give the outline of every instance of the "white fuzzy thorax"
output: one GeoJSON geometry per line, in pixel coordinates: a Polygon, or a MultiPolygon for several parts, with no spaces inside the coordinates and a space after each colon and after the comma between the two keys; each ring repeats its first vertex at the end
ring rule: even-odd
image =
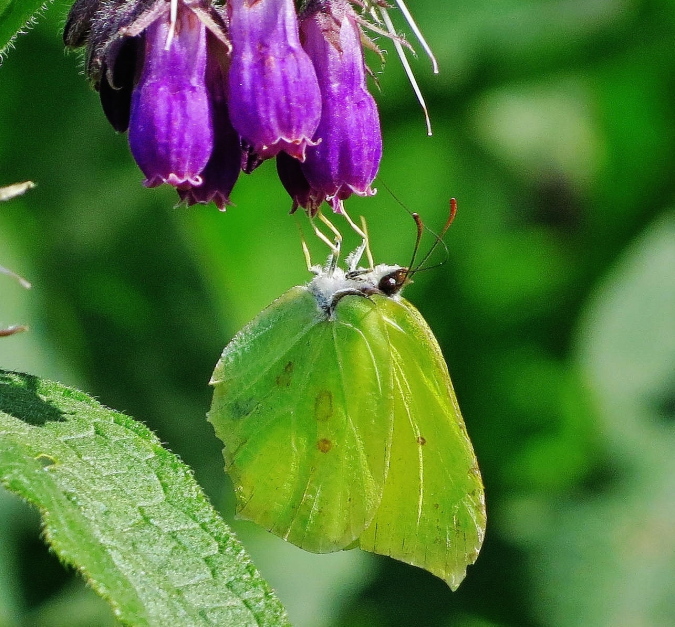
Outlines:
{"type": "MultiPolygon", "coordinates": [[[[307,286],[308,290],[315,296],[318,306],[323,310],[330,313],[341,297],[350,294],[359,294],[366,297],[378,293],[382,293],[378,286],[382,278],[401,269],[401,266],[380,264],[371,269],[357,268],[356,270],[346,271],[337,267],[326,267],[316,266],[312,269],[317,275],[307,286]]],[[[396,298],[400,295],[396,293],[390,298],[396,298]]]]}

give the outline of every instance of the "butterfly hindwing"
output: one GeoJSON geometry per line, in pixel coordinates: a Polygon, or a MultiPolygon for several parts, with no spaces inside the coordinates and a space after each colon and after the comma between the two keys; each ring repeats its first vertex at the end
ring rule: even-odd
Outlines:
{"type": "Polygon", "coordinates": [[[407,301],[374,295],[375,304],[385,320],[392,358],[394,378],[394,421],[389,470],[382,500],[374,520],[361,536],[358,543],[361,548],[421,567],[444,579],[454,590],[464,577],[467,565],[475,561],[482,542],[485,526],[485,509],[482,483],[477,464],[452,387],[446,365],[434,336],[419,312],[407,301]]]}
{"type": "Polygon", "coordinates": [[[319,308],[314,296],[304,287],[296,287],[283,295],[248,325],[227,346],[213,375],[214,399],[209,418],[223,443],[227,470],[235,486],[238,516],[254,521],[299,546],[314,552],[336,551],[350,545],[372,521],[382,496],[388,463],[393,407],[393,371],[384,320],[373,302],[360,296],[338,306],[332,320],[319,308]]]}

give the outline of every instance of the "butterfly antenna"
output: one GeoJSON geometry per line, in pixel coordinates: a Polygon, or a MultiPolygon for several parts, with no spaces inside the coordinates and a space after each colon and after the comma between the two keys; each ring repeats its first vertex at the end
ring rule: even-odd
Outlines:
{"type": "MultiPolygon", "coordinates": [[[[450,198],[448,217],[439,235],[425,225],[417,213],[411,212],[382,179],[378,177],[379,184],[381,184],[398,204],[415,220],[417,226],[418,232],[415,248],[413,254],[413,261],[409,267],[413,273],[426,268],[422,268],[440,243],[445,249],[447,259],[448,251],[447,246],[443,239],[454,220],[457,212],[458,204],[455,198],[450,198]],[[413,264],[420,244],[421,236],[420,229],[428,231],[434,237],[435,241],[431,248],[417,267],[413,269],[413,264]]],[[[428,270],[446,262],[444,261],[433,266],[429,266],[428,270]]]]}
{"type": "MultiPolygon", "coordinates": [[[[420,229],[428,231],[436,240],[442,239],[442,235],[440,236],[433,231],[422,222],[418,214],[410,211],[406,205],[403,202],[381,178],[378,178],[378,182],[384,187],[398,205],[404,209],[415,221],[418,229],[418,238],[416,242],[415,250],[413,256],[413,261],[418,250],[420,243],[421,236],[419,232],[420,229]]],[[[449,226],[449,223],[444,228],[443,235],[449,226]]],[[[456,211],[456,202],[454,199],[450,202],[455,202],[455,213],[456,211]]],[[[410,268],[413,268],[413,263],[411,263],[410,268]]],[[[428,255],[424,257],[426,259],[428,255]]],[[[452,217],[454,218],[454,213],[452,217]]]]}
{"type": "Polygon", "coordinates": [[[421,242],[422,234],[423,236],[424,225],[419,215],[415,211],[411,215],[416,223],[417,231],[415,242],[411,259],[408,268],[409,272],[413,267],[414,269],[415,260],[417,256],[421,242]]]}
{"type": "Polygon", "coordinates": [[[449,212],[445,224],[438,235],[426,227],[428,231],[434,235],[435,241],[418,266],[414,271],[416,272],[423,269],[429,269],[437,267],[444,264],[449,255],[447,245],[444,240],[445,235],[454,221],[457,211],[457,199],[451,198],[449,204],[449,212]],[[440,244],[444,247],[446,258],[441,262],[432,266],[423,267],[436,249],[439,244],[440,244]]]}

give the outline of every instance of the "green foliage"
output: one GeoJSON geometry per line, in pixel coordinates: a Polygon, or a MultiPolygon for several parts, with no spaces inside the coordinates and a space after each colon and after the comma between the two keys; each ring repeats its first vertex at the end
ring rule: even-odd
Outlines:
{"type": "Polygon", "coordinates": [[[25,31],[26,28],[34,23],[38,15],[45,11],[48,5],[52,0],[0,0],[0,62],[15,39],[17,35],[25,31]]]}
{"type": "Polygon", "coordinates": [[[286,625],[283,610],[223,521],[211,507],[186,466],[174,455],[165,449],[146,427],[119,413],[111,411],[81,392],[31,376],[2,371],[0,375],[0,480],[5,487],[38,507],[43,517],[45,538],[64,562],[76,568],[99,594],[108,600],[122,623],[132,625],[286,625]]]}

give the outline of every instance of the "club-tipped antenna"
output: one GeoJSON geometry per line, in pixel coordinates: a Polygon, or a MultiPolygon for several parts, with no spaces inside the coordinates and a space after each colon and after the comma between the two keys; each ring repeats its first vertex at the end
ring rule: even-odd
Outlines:
{"type": "MultiPolygon", "coordinates": [[[[420,228],[425,228],[434,235],[435,241],[416,268],[410,270],[413,272],[430,269],[437,267],[444,264],[449,254],[447,246],[444,240],[444,237],[454,220],[457,212],[457,202],[455,198],[451,198],[449,204],[449,210],[448,217],[440,233],[436,234],[421,223],[421,219],[416,218],[416,222],[418,226],[418,234],[420,228]],[[444,247],[446,254],[446,259],[438,263],[431,266],[424,267],[424,265],[429,259],[440,243],[444,247]]],[[[417,215],[413,213],[413,217],[417,215]]]]}
{"type": "Polygon", "coordinates": [[[424,225],[418,213],[414,212],[411,215],[416,223],[417,231],[415,242],[410,262],[407,267],[409,272],[414,268],[415,260],[418,253],[424,228],[424,225]]]}
{"type": "MultiPolygon", "coordinates": [[[[418,230],[421,228],[427,231],[433,236],[436,241],[429,252],[425,256],[423,260],[413,272],[417,272],[434,251],[440,241],[447,250],[443,238],[449,227],[454,219],[457,209],[457,202],[453,197],[450,201],[450,210],[448,218],[442,230],[440,235],[424,224],[419,216],[415,213],[410,211],[403,202],[392,190],[382,178],[378,176],[378,185],[382,185],[397,203],[415,220],[418,230]]],[[[413,268],[412,264],[408,267],[413,268]]],[[[436,265],[431,267],[437,267],[436,265]]]]}
{"type": "Polygon", "coordinates": [[[398,35],[385,7],[380,7],[380,12],[384,22],[390,35],[395,48],[413,90],[424,113],[428,136],[432,136],[432,131],[430,119],[426,103],[412,70],[398,35]]]}

